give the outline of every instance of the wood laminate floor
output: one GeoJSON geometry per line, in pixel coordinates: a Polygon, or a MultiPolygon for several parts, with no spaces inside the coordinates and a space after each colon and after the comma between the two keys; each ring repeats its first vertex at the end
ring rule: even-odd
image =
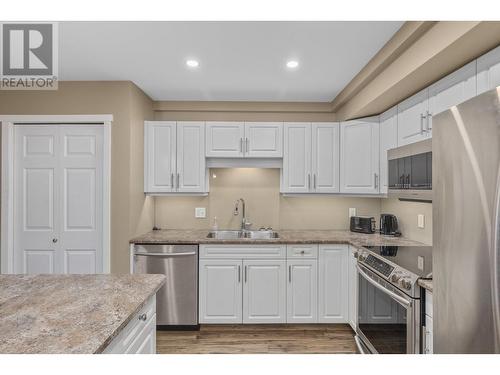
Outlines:
{"type": "Polygon", "coordinates": [[[283,353],[296,354],[309,354],[356,353],[356,345],[354,341],[354,333],[349,325],[343,324],[311,325],[299,324],[291,325],[202,325],[199,331],[157,331],[157,353],[162,354],[275,354],[283,353]]]}

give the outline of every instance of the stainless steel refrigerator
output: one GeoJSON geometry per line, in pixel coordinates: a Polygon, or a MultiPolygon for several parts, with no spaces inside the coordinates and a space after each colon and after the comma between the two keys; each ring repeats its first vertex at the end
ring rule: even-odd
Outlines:
{"type": "Polygon", "coordinates": [[[433,119],[433,273],[434,284],[433,303],[434,353],[500,353],[500,336],[499,275],[500,263],[499,247],[500,233],[500,86],[437,115],[433,119]]]}

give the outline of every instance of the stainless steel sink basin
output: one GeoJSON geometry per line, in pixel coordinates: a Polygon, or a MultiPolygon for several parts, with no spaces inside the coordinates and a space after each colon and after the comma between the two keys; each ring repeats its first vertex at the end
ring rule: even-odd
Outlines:
{"type": "Polygon", "coordinates": [[[208,233],[207,238],[219,239],[223,240],[240,239],[278,239],[280,235],[276,232],[271,230],[248,231],[226,230],[222,230],[220,231],[212,231],[208,233]]]}

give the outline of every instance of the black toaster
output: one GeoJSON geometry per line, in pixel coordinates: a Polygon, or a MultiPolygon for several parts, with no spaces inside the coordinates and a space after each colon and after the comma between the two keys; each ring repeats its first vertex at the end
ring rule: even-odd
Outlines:
{"type": "Polygon", "coordinates": [[[370,234],[375,233],[375,219],[374,217],[352,216],[351,215],[350,222],[350,231],[360,233],[365,233],[370,234]]]}

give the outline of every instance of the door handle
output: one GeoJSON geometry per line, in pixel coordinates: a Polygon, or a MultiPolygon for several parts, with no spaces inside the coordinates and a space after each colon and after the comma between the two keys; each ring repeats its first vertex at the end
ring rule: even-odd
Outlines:
{"type": "Polygon", "coordinates": [[[291,265],[289,265],[289,282],[290,284],[292,280],[291,269],[291,265]]]}
{"type": "Polygon", "coordinates": [[[151,253],[137,252],[133,254],[139,256],[163,257],[166,258],[172,257],[191,256],[197,255],[196,254],[196,252],[175,253],[151,253]]]}

